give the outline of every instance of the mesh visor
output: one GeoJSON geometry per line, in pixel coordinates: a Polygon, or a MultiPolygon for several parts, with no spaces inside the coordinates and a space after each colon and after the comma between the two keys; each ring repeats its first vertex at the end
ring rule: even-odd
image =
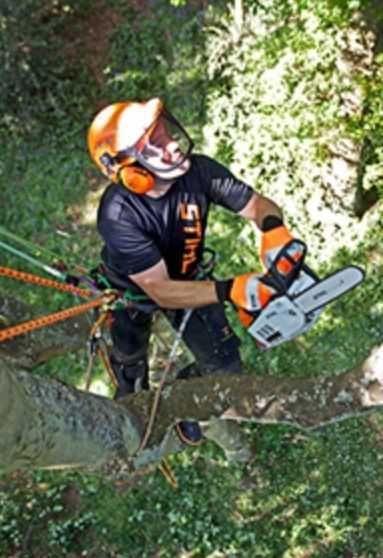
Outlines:
{"type": "Polygon", "coordinates": [[[179,122],[169,113],[164,109],[160,115],[152,125],[138,141],[134,147],[118,154],[131,155],[147,169],[154,172],[159,172],[163,173],[170,172],[182,165],[185,160],[189,157],[193,148],[193,142],[179,122]]]}

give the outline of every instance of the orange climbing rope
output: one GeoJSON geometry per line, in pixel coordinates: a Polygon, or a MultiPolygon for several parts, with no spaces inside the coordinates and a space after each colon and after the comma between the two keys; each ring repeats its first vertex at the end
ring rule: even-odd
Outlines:
{"type": "Polygon", "coordinates": [[[0,276],[4,276],[12,278],[23,281],[29,283],[36,284],[42,286],[53,288],[87,298],[91,297],[93,293],[90,290],[81,288],[71,285],[64,284],[54,280],[48,279],[28,273],[22,272],[21,271],[5,267],[0,267],[0,276]]]}
{"type": "MultiPolygon", "coordinates": [[[[97,298],[83,304],[38,318],[7,328],[0,330],[0,342],[2,342],[25,333],[65,320],[86,312],[91,309],[103,306],[107,306],[114,302],[119,295],[115,292],[108,292],[97,298]]],[[[4,267],[0,267],[0,276],[5,276],[26,282],[56,289],[87,298],[91,297],[93,294],[91,290],[81,288],[71,285],[63,284],[59,282],[9,268],[4,267]]]]}
{"type": "Polygon", "coordinates": [[[163,458],[161,462],[158,467],[160,471],[173,489],[177,489],[178,487],[178,483],[176,478],[174,475],[168,462],[163,458]]]}
{"type": "Polygon", "coordinates": [[[0,342],[4,341],[28,332],[68,319],[85,312],[91,309],[99,307],[108,302],[104,296],[77,306],[31,320],[15,326],[0,330],[0,342]]]}
{"type": "Polygon", "coordinates": [[[111,365],[109,357],[107,352],[100,348],[97,350],[97,354],[99,355],[102,362],[109,376],[111,381],[115,388],[119,387],[118,386],[118,383],[111,365]]]}

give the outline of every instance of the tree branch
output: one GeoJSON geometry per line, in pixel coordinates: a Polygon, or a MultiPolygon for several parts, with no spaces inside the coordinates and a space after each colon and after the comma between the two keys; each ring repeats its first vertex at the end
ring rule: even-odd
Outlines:
{"type": "Polygon", "coordinates": [[[306,378],[286,378],[258,377],[254,375],[226,376],[214,376],[178,381],[164,389],[155,425],[147,446],[140,454],[136,455],[149,415],[153,392],[143,392],[126,397],[119,403],[91,394],[81,392],[56,381],[49,381],[22,371],[12,371],[5,366],[0,366],[0,468],[4,470],[41,467],[71,467],[103,470],[111,474],[121,476],[132,470],[160,461],[166,455],[183,449],[174,436],[172,426],[180,419],[194,419],[206,422],[217,417],[224,420],[249,421],[265,424],[286,424],[309,431],[337,421],[365,414],[383,407],[383,345],[361,365],[347,372],[334,377],[306,378]]]}

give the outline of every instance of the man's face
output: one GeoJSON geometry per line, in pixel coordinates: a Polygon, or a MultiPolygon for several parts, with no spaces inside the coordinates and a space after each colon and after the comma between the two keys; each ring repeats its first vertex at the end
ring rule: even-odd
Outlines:
{"type": "Polygon", "coordinates": [[[181,134],[176,128],[172,129],[167,120],[160,118],[151,133],[141,153],[148,165],[154,169],[154,174],[164,180],[173,180],[185,174],[190,169],[190,159],[185,158],[185,153],[181,148],[180,144],[183,140],[181,134]]]}

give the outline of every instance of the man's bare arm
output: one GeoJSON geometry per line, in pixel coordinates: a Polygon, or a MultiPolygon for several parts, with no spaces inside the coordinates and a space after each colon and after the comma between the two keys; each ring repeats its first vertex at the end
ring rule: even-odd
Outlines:
{"type": "Polygon", "coordinates": [[[161,307],[169,309],[195,308],[219,302],[218,300],[214,281],[181,281],[173,280],[169,277],[164,259],[145,271],[136,274],[130,275],[130,279],[136,283],[145,293],[161,307]]]}
{"type": "Polygon", "coordinates": [[[269,216],[273,216],[278,218],[282,220],[283,218],[282,212],[278,205],[270,199],[266,197],[256,193],[254,193],[246,205],[238,214],[240,216],[254,221],[258,228],[262,230],[262,224],[265,217],[269,216]]]}
{"type": "MultiPolygon", "coordinates": [[[[169,309],[195,308],[219,302],[217,295],[216,284],[214,281],[180,281],[174,280],[169,277],[165,262],[162,260],[145,271],[136,274],[130,275],[130,279],[136,283],[145,293],[161,307],[169,309]]],[[[258,228],[261,228],[264,218],[268,216],[273,216],[282,220],[282,213],[279,207],[270,199],[255,193],[254,193],[244,209],[238,213],[240,216],[254,221],[258,228]]]]}

